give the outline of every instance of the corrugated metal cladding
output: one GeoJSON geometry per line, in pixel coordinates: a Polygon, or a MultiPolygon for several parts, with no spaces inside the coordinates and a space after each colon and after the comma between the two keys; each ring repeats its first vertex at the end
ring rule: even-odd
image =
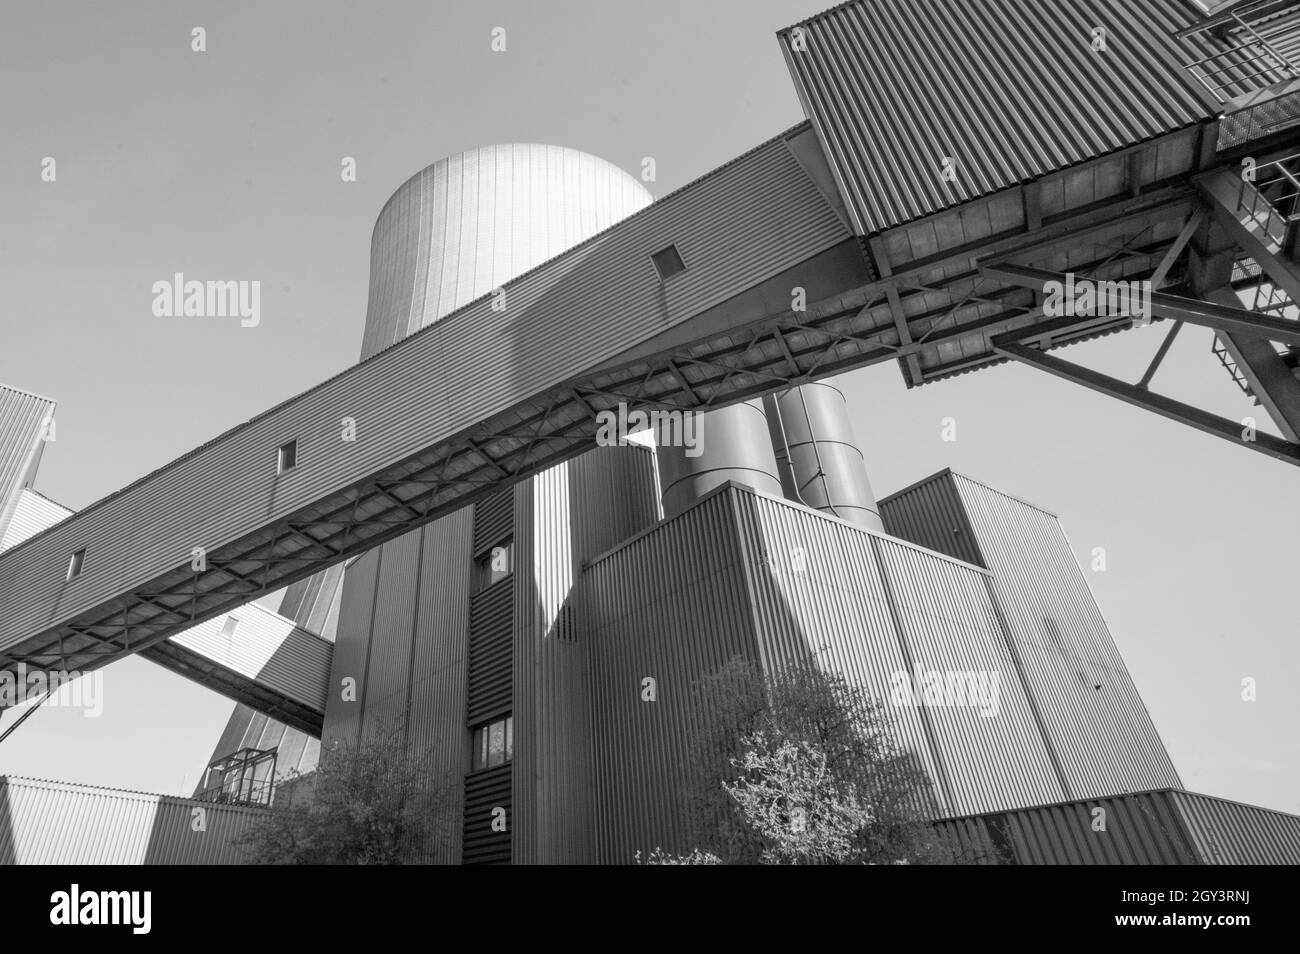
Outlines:
{"type": "Polygon", "coordinates": [[[1069,799],[1183,786],[1103,618],[1056,516],[957,473],[949,476],[957,490],[979,546],[992,573],[992,589],[1024,672],[1027,686],[1042,717],[1052,750],[1064,773],[1069,799]]]}
{"type": "Polygon", "coordinates": [[[333,646],[329,642],[255,603],[249,603],[237,610],[191,627],[171,638],[171,642],[197,653],[237,674],[273,690],[279,695],[324,712],[333,646]],[[231,633],[226,623],[231,620],[237,621],[231,633]]]}
{"type": "MultiPolygon", "coordinates": [[[[515,859],[525,863],[587,860],[584,842],[586,770],[583,648],[578,642],[574,581],[580,579],[582,562],[654,522],[657,512],[652,453],[641,446],[599,448],[545,471],[474,508],[465,508],[424,528],[422,554],[414,549],[418,531],[366,554],[347,571],[324,737],[353,739],[409,708],[409,752],[432,752],[430,759],[458,784],[468,765],[468,726],[514,712],[514,763],[522,766],[510,798],[519,815],[510,821],[515,859]],[[515,534],[512,576],[471,596],[475,551],[515,534]],[[358,703],[343,703],[337,690],[345,673],[356,674],[358,703]]],[[[460,857],[459,841],[438,851],[437,860],[450,862],[460,857]]]]}
{"type": "Polygon", "coordinates": [[[871,234],[1214,117],[1219,111],[1215,99],[1184,68],[1190,50],[1169,34],[1201,19],[1193,3],[1164,0],[1073,0],[1069,4],[1019,0],[862,0],[843,4],[778,34],[806,113],[815,126],[860,234],[871,234]],[[1105,52],[1093,50],[1094,28],[1105,29],[1105,52]],[[799,30],[806,49],[794,50],[794,30],[799,30]],[[945,176],[945,157],[955,175],[945,176]]]}
{"type": "MultiPolygon", "coordinates": [[[[325,720],[324,738],[356,741],[363,724],[367,733],[387,728],[405,731],[409,722],[420,723],[420,731],[411,736],[418,750],[444,748],[434,740],[427,718],[433,713],[453,713],[454,735],[463,735],[468,609],[470,604],[472,508],[464,508],[369,552],[353,563],[346,571],[325,720]],[[431,707],[421,704],[424,691],[444,696],[449,692],[462,702],[454,710],[438,701],[431,707]],[[355,702],[342,699],[343,679],[355,680],[355,702]],[[458,669],[458,674],[447,677],[448,666],[458,669]]],[[[453,728],[434,726],[434,733],[453,733],[453,728]]]]}
{"type": "Polygon", "coordinates": [[[1031,808],[1019,811],[940,821],[936,826],[951,835],[971,860],[989,864],[1187,865],[1208,864],[1300,864],[1300,817],[1217,798],[1176,790],[1162,790],[1031,808]]]}
{"type": "Polygon", "coordinates": [[[1171,791],[1166,795],[1178,809],[1194,846],[1207,864],[1300,864],[1300,816],[1195,793],[1182,791],[1171,791]]]}
{"type": "Polygon", "coordinates": [[[591,564],[583,577],[592,737],[592,844],[595,863],[632,863],[637,851],[686,849],[681,792],[688,737],[706,715],[692,710],[692,683],[736,657],[758,657],[745,570],[731,497],[718,493],[672,520],[660,524],[591,564]],[[643,680],[654,679],[657,702],[643,701],[643,680]]]}
{"type": "Polygon", "coordinates": [[[19,491],[8,525],[0,524],[3,531],[0,535],[0,553],[12,547],[71,515],[72,511],[28,488],[24,488],[19,491]]]}
{"type": "Polygon", "coordinates": [[[512,487],[474,504],[474,540],[473,557],[479,557],[501,543],[510,536],[512,529],[513,512],[515,504],[515,492],[512,487]]]}
{"type": "Polygon", "coordinates": [[[269,605],[282,616],[294,620],[296,624],[332,642],[334,638],[344,565],[338,564],[308,578],[300,581],[271,596],[278,597],[269,605]]]}
{"type": "Polygon", "coordinates": [[[0,535],[8,538],[7,527],[23,488],[34,478],[47,426],[53,418],[56,402],[0,383],[0,535]]]}
{"type": "Polygon", "coordinates": [[[944,470],[901,491],[879,500],[879,509],[886,531],[894,536],[981,567],[986,566],[963,506],[948,471],[944,470]]]}
{"type": "Polygon", "coordinates": [[[584,576],[590,626],[589,670],[592,707],[595,857],[601,862],[625,862],[658,846],[685,850],[679,801],[689,737],[706,714],[687,711],[691,683],[736,655],[760,661],[768,671],[810,660],[844,674],[883,702],[899,742],[918,758],[934,783],[928,810],[941,814],[1033,805],[1065,797],[987,587],[987,574],[977,568],[732,484],[594,562],[584,576]],[[905,680],[918,692],[930,672],[972,674],[946,705],[916,705],[893,691],[905,680]],[[657,680],[658,703],[643,703],[639,690],[646,676],[657,680]]]}
{"type": "Polygon", "coordinates": [[[265,814],[262,810],[204,803],[180,798],[83,785],[15,777],[0,777],[0,864],[128,865],[149,864],[239,864],[245,856],[236,843],[265,814]],[[197,812],[201,810],[205,831],[195,831],[197,812]]]}
{"type": "Polygon", "coordinates": [[[512,764],[508,764],[472,773],[465,778],[462,864],[510,864],[512,854],[513,824],[511,793],[512,764]]]}
{"type": "Polygon", "coordinates": [[[374,599],[379,567],[384,548],[380,547],[367,552],[350,565],[344,579],[344,586],[331,669],[330,691],[327,700],[321,740],[327,744],[336,739],[356,743],[360,738],[361,716],[365,700],[366,668],[372,636],[374,599]]]}
{"type": "MultiPolygon", "coordinates": [[[[468,612],[472,582],[472,562],[466,557],[472,545],[473,517],[471,508],[464,508],[424,527],[424,553],[419,585],[417,631],[411,659],[407,743],[408,753],[425,759],[436,779],[460,798],[462,778],[469,764],[469,734],[464,726],[466,713],[468,612]]],[[[445,842],[430,851],[427,861],[452,865],[461,859],[461,828],[455,825],[445,842]]]]}
{"type": "Polygon", "coordinates": [[[935,780],[938,812],[950,814],[1040,803],[1061,797],[1062,791],[987,590],[985,573],[930,551],[875,534],[780,500],[741,492],[735,497],[746,551],[754,556],[749,563],[757,620],[757,640],[766,667],[777,668],[815,656],[823,666],[845,674],[884,703],[901,741],[928,765],[935,780]],[[948,704],[916,706],[894,692],[907,676],[914,695],[922,693],[929,673],[968,673],[948,704]],[[982,807],[945,809],[944,805],[982,807]]]}
{"type": "Polygon", "coordinates": [[[513,579],[508,577],[474,595],[470,605],[469,664],[468,700],[466,720],[472,726],[510,712],[513,696],[512,676],[513,612],[513,579]]]}
{"type": "Polygon", "coordinates": [[[363,737],[379,732],[403,732],[410,675],[410,655],[416,627],[416,612],[423,551],[421,533],[417,531],[405,535],[383,546],[382,562],[374,590],[367,663],[365,668],[363,737]]]}
{"type": "Polygon", "coordinates": [[[652,196],[637,179],[602,159],[568,148],[534,143],[486,146],[444,159],[419,172],[398,189],[380,214],[372,237],[370,290],[362,357],[366,358],[598,233],[651,203],[652,196]]]}
{"type": "Polygon", "coordinates": [[[584,562],[655,523],[658,514],[653,452],[643,446],[601,447],[516,485],[514,492],[514,703],[513,862],[523,864],[590,863],[589,726],[579,592],[584,562]]]}
{"type": "Polygon", "coordinates": [[[486,297],[201,448],[0,556],[0,590],[10,597],[0,628],[0,650],[182,567],[198,542],[212,550],[245,537],[375,472],[580,374],[846,240],[850,234],[780,136],[508,284],[505,318],[486,297]],[[649,254],[675,242],[689,267],[666,287],[661,283],[649,254]],[[274,451],[288,436],[297,438],[299,467],[277,478],[274,451]],[[338,422],[345,415],[367,423],[364,440],[339,441],[338,422]],[[85,572],[70,585],[64,581],[68,555],[86,546],[85,572]]]}
{"type": "MultiPolygon", "coordinates": [[[[472,576],[473,507],[463,508],[369,552],[350,565],[345,576],[322,738],[354,744],[384,729],[405,733],[407,753],[427,765],[434,785],[453,794],[458,814],[462,778],[468,764],[468,735],[465,728],[470,593],[472,576]],[[355,702],[343,698],[343,679],[355,680],[355,702]]],[[[460,825],[424,848],[423,861],[441,864],[458,863],[461,854],[460,825]]]]}

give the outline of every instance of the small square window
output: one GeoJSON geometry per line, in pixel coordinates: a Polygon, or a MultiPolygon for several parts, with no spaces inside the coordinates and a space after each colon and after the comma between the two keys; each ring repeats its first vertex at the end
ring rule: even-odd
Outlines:
{"type": "Polygon", "coordinates": [[[66,579],[69,581],[81,574],[84,562],[85,552],[85,548],[75,551],[71,556],[68,567],[66,579]]]}
{"type": "Polygon", "coordinates": [[[297,453],[296,440],[292,440],[278,447],[278,473],[282,473],[296,466],[297,453]]]}
{"type": "Polygon", "coordinates": [[[661,280],[665,280],[685,270],[685,265],[675,245],[671,245],[666,248],[652,255],[652,259],[659,273],[661,280]]]}
{"type": "Polygon", "coordinates": [[[232,615],[227,617],[223,625],[221,633],[223,637],[228,639],[233,637],[239,625],[239,619],[232,615]]]}

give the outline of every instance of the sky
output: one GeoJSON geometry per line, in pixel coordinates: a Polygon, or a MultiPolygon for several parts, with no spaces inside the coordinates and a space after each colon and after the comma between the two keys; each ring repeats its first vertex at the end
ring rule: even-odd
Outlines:
{"type": "MultiPolygon", "coordinates": [[[[356,361],[366,311],[370,231],[387,197],[412,174],[443,156],[497,142],[549,142],[591,152],[635,174],[646,156],[656,159],[655,196],[663,195],[804,119],[773,34],[821,8],[801,0],[497,3],[392,2],[328,4],[274,3],[3,4],[0,18],[0,381],[58,400],[58,440],[47,447],[36,489],[78,509],[356,361]],[[177,321],[152,315],[152,284],[177,272],[262,281],[261,323],[177,321]],[[358,181],[340,181],[342,158],[356,158],[358,181]],[[491,30],[506,27],[507,52],[491,52],[491,30]],[[191,29],[206,29],[207,52],[191,52],[191,29]],[[43,158],[56,158],[57,181],[40,181],[43,158]]],[[[841,376],[874,488],[882,496],[947,466],[1058,513],[1144,700],[1188,789],[1300,813],[1300,640],[1296,640],[1294,542],[1300,519],[1295,471],[1276,461],[1027,368],[1005,366],[908,391],[892,363],[841,376]],[[1105,572],[1088,570],[1096,546],[1108,552],[1105,572]],[[944,417],[957,419],[957,441],[940,439],[944,417]],[[1242,700],[1244,677],[1258,680],[1257,700],[1242,700]]],[[[0,746],[0,772],[178,794],[191,791],[234,704],[150,663],[130,658],[106,672],[104,714],[94,719],[68,709],[42,709],[0,746]]],[[[1210,355],[1210,333],[1188,327],[1180,336],[1152,386],[1227,417],[1266,416],[1245,399],[1210,355]]],[[[1063,356],[1136,381],[1164,331],[1158,326],[1067,349],[1063,356]]]]}

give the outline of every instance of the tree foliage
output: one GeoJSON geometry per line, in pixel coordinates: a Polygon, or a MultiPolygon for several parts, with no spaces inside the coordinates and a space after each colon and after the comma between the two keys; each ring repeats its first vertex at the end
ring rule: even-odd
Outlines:
{"type": "MultiPolygon", "coordinates": [[[[696,683],[692,706],[695,722],[686,785],[687,844],[695,846],[695,855],[716,857],[723,864],[887,864],[950,863],[960,860],[930,823],[937,810],[929,778],[915,757],[897,744],[884,710],[867,692],[841,675],[807,664],[765,674],[755,665],[736,659],[696,683]]],[[[651,858],[649,863],[692,863],[690,854],[668,862],[651,858]]]]}
{"type": "Polygon", "coordinates": [[[425,862],[433,850],[446,843],[452,825],[458,821],[458,788],[430,770],[427,755],[408,753],[402,731],[386,724],[359,744],[339,743],[323,748],[317,769],[307,776],[294,777],[282,784],[268,813],[241,842],[251,864],[407,864],[425,862]]]}

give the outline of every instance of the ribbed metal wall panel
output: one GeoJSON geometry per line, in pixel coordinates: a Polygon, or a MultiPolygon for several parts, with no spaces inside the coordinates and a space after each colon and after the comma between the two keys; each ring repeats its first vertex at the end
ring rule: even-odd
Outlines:
{"type": "Polygon", "coordinates": [[[1024,671],[1026,684],[1042,717],[1051,748],[1065,776],[1068,798],[1086,798],[1182,785],[1115,644],[1055,516],[963,476],[951,474],[979,546],[992,572],[992,588],[1024,671]]]}
{"type": "Polygon", "coordinates": [[[363,734],[368,736],[379,730],[402,732],[405,725],[411,649],[416,623],[415,617],[422,557],[422,530],[417,530],[384,545],[383,565],[377,583],[367,671],[363,734]]]}
{"type": "Polygon", "coordinates": [[[291,585],[278,593],[279,598],[271,602],[272,607],[281,615],[294,620],[298,625],[315,633],[332,642],[335,635],[330,621],[337,622],[337,606],[345,565],[339,564],[291,585]]]}
{"type": "Polygon", "coordinates": [[[462,864],[508,864],[511,860],[511,844],[513,837],[513,820],[511,796],[512,765],[507,764],[470,774],[465,781],[462,864]],[[505,832],[492,830],[493,810],[504,809],[506,826],[505,832]]]}
{"type": "Polygon", "coordinates": [[[196,625],[172,637],[170,641],[271,690],[282,696],[323,712],[327,693],[333,647],[331,643],[255,603],[249,603],[237,610],[196,625]],[[231,616],[239,621],[231,636],[222,634],[226,623],[231,616]]]}
{"type": "Polygon", "coordinates": [[[0,650],[186,565],[193,545],[220,548],[464,429],[600,364],[793,266],[842,243],[849,233],[791,153],[784,137],[779,137],[509,284],[509,322],[484,298],[304,394],[268,412],[0,556],[0,590],[10,597],[0,627],[0,650]],[[648,255],[671,242],[678,244],[689,269],[664,287],[648,255]],[[290,436],[298,440],[299,466],[276,478],[274,449],[290,436]],[[337,427],[343,412],[370,423],[366,441],[340,442],[337,427]],[[86,570],[71,586],[63,579],[69,553],[87,547],[86,570]]]}
{"type": "Polygon", "coordinates": [[[15,777],[0,777],[0,864],[127,865],[150,864],[239,864],[245,854],[233,843],[246,834],[264,813],[260,810],[205,803],[180,798],[83,785],[15,777]],[[195,811],[203,810],[206,831],[194,831],[195,811]]]}
{"type": "MultiPolygon", "coordinates": [[[[469,766],[469,735],[465,728],[468,639],[472,563],[467,556],[472,545],[473,508],[464,508],[425,527],[423,562],[420,577],[416,637],[411,658],[407,749],[410,754],[427,758],[430,771],[439,784],[452,787],[460,810],[461,781],[469,766]]],[[[426,860],[440,864],[457,864],[461,857],[461,828],[456,824],[443,844],[429,847],[426,860]]]]}
{"type": "MultiPolygon", "coordinates": [[[[743,547],[749,572],[758,657],[766,671],[777,671],[815,658],[822,668],[840,673],[886,704],[894,673],[912,670],[912,648],[900,630],[897,612],[888,595],[891,587],[876,538],[848,524],[768,498],[738,493],[735,498],[743,547]]],[[[933,781],[934,805],[925,807],[941,814],[950,811],[950,789],[936,751],[928,711],[913,707],[888,707],[886,712],[899,743],[914,754],[933,781]]]]}
{"type": "Polygon", "coordinates": [[[8,539],[7,527],[23,487],[34,478],[48,424],[54,418],[55,402],[41,396],[0,384],[0,534],[8,539]]]}
{"type": "Polygon", "coordinates": [[[303,758],[307,750],[308,736],[303,732],[284,726],[284,730],[277,742],[276,772],[278,776],[286,776],[292,773],[304,774],[313,771],[316,767],[315,763],[305,764],[303,758]]]}
{"type": "Polygon", "coordinates": [[[918,757],[936,784],[937,812],[944,814],[1041,803],[1064,795],[1050,763],[986,587],[987,575],[979,569],[781,501],[753,494],[739,494],[736,505],[754,529],[745,536],[752,556],[759,645],[765,666],[776,669],[815,656],[823,667],[840,671],[884,703],[898,740],[918,757]],[[918,674],[933,670],[998,674],[998,715],[982,717],[978,708],[896,705],[893,694],[896,673],[918,674]],[[796,550],[804,570],[796,570],[796,550]]]}
{"type": "Polygon", "coordinates": [[[470,603],[468,685],[466,721],[470,727],[510,712],[513,700],[513,577],[508,577],[475,594],[470,603]]]}
{"type": "Polygon", "coordinates": [[[807,116],[813,121],[860,234],[872,234],[1072,165],[1213,118],[1220,110],[1214,98],[1183,67],[1192,50],[1169,35],[1201,18],[1194,4],[1164,0],[1073,0],[1069,4],[1018,0],[861,0],[845,3],[799,24],[807,49],[793,51],[791,27],[778,35],[807,116]],[[1094,27],[1106,29],[1106,52],[1091,49],[1094,27]],[[955,181],[942,179],[944,156],[955,160],[955,181]]]}
{"type": "Polygon", "coordinates": [[[359,739],[362,709],[365,701],[366,669],[369,651],[377,577],[382,552],[381,548],[366,553],[350,565],[344,578],[342,600],[332,660],[330,680],[321,739],[328,742],[335,739],[356,743],[359,739]],[[352,700],[344,700],[342,696],[344,678],[353,680],[355,694],[352,700]]]}
{"type": "Polygon", "coordinates": [[[371,285],[362,357],[369,356],[646,207],[653,198],[638,180],[602,159],[565,147],[534,144],[510,144],[483,147],[444,159],[419,172],[397,190],[379,216],[372,239],[371,285]]]}
{"type": "Polygon", "coordinates": [[[1017,811],[939,822],[937,828],[954,836],[961,846],[985,863],[1029,865],[1193,865],[1202,863],[1190,842],[1180,818],[1166,791],[1043,806],[1017,811]],[[1094,821],[1104,820],[1106,830],[1093,830],[1094,821]],[[1093,815],[1100,808],[1105,815],[1093,815]]]}
{"type": "MultiPolygon", "coordinates": [[[[405,734],[407,753],[423,761],[440,796],[454,798],[453,814],[459,811],[462,779],[468,767],[468,733],[465,727],[470,593],[472,577],[473,506],[456,511],[372,551],[347,568],[323,738],[355,742],[384,728],[405,734]],[[357,679],[357,703],[341,700],[340,681],[347,674],[357,679]]],[[[456,825],[419,849],[422,861],[447,865],[461,858],[460,826],[456,825]]],[[[504,582],[503,615],[509,617],[509,584],[504,582]]],[[[509,649],[507,644],[504,667],[509,673],[509,649]]],[[[310,739],[303,758],[312,755],[310,739]]],[[[509,708],[508,678],[504,694],[509,708]]]]}
{"type": "Polygon", "coordinates": [[[644,446],[601,447],[529,479],[515,487],[514,692],[514,817],[513,862],[523,864],[590,863],[589,728],[581,626],[579,586],[584,562],[653,524],[658,516],[653,452],[644,446]]]}
{"type": "Polygon", "coordinates": [[[981,567],[985,564],[949,471],[945,470],[879,501],[880,512],[886,531],[894,536],[981,567]]]}
{"type": "Polygon", "coordinates": [[[952,835],[963,848],[987,863],[1049,865],[1075,864],[1102,865],[1300,864],[1300,816],[1179,790],[1160,790],[1037,807],[1013,812],[943,820],[936,827],[952,835]],[[1104,831],[1093,827],[1104,819],[1104,831]]]}
{"type": "Polygon", "coordinates": [[[986,716],[974,705],[924,707],[934,734],[936,752],[943,766],[957,812],[966,813],[1034,805],[1066,795],[1055,772],[982,574],[969,567],[950,562],[929,552],[878,539],[898,618],[910,650],[913,673],[977,673],[976,678],[997,678],[996,715],[986,716]]]}
{"type": "Polygon", "coordinates": [[[588,648],[588,692],[591,702],[593,797],[592,834],[595,862],[632,864],[636,851],[687,850],[680,801],[690,738],[703,716],[691,710],[692,683],[736,657],[758,658],[749,593],[732,499],[717,493],[671,521],[662,523],[593,562],[586,571],[583,590],[588,648]],[[641,684],[644,677],[657,679],[658,702],[641,702],[641,684]]]}
{"type": "Polygon", "coordinates": [[[1190,792],[1172,791],[1165,795],[1177,809],[1195,847],[1207,864],[1300,864],[1300,816],[1190,792]]]}
{"type": "MultiPolygon", "coordinates": [[[[1067,736],[1069,723],[1094,713],[1047,682],[1061,677],[1032,657],[1023,674],[1024,632],[1006,621],[1016,611],[1023,620],[1033,602],[1014,596],[1011,611],[998,593],[1057,585],[1047,567],[1048,582],[1016,578],[1012,587],[980,568],[733,485],[594,561],[585,574],[584,600],[590,621],[589,694],[592,701],[595,855],[599,861],[627,861],[636,849],[683,848],[676,801],[687,738],[701,715],[685,711],[685,685],[737,654],[760,661],[769,671],[809,660],[844,674],[885,702],[900,744],[914,753],[935,782],[934,812],[955,814],[1018,808],[1060,801],[1091,772],[1139,779],[1146,761],[1158,755],[1136,730],[1104,743],[1113,768],[1095,765],[1101,757],[1083,748],[1082,732],[1067,736]],[[892,676],[899,671],[997,673],[997,715],[983,718],[978,706],[894,706],[892,676]],[[644,675],[659,679],[660,703],[642,703],[637,690],[644,675]]],[[[1034,536],[1011,525],[1004,532],[1033,552],[1034,536]]],[[[1117,733],[1134,727],[1127,715],[1103,722],[1117,733]]],[[[1035,559],[1042,560],[1062,558],[1048,546],[1035,559]]]]}
{"type": "Polygon", "coordinates": [[[4,530],[0,537],[0,553],[8,549],[66,518],[72,511],[27,488],[23,488],[19,492],[7,526],[0,520],[0,530],[4,530]]]}
{"type": "Polygon", "coordinates": [[[478,558],[511,535],[515,503],[515,490],[511,488],[494,495],[474,505],[475,532],[472,557],[478,558]]]}

